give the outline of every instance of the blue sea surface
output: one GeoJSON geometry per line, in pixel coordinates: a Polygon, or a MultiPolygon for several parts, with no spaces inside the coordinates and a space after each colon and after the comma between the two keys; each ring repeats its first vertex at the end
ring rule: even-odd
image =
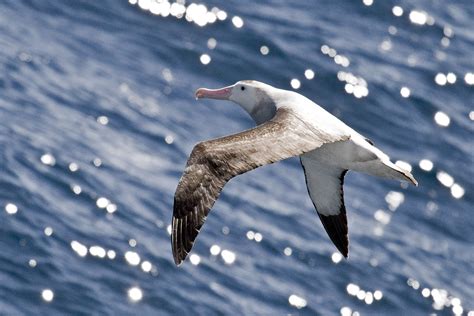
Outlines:
{"type": "Polygon", "coordinates": [[[243,1],[157,1],[77,0],[73,1],[0,0],[0,315],[474,315],[474,7],[471,0],[243,1]],[[298,92],[310,98],[373,141],[396,162],[411,169],[420,187],[349,172],[344,185],[350,237],[350,258],[342,259],[325,232],[307,194],[303,172],[296,158],[257,169],[230,181],[212,210],[187,261],[178,268],[173,263],[169,235],[175,189],[191,149],[197,142],[234,133],[255,125],[245,112],[230,102],[194,99],[194,92],[198,87],[219,88],[243,79],[253,79],[298,92]]]}

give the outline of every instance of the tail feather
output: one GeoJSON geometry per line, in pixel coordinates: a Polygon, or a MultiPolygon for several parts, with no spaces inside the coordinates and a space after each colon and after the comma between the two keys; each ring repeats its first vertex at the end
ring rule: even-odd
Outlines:
{"type": "MultiPolygon", "coordinates": [[[[398,178],[412,183],[413,185],[418,186],[418,182],[410,172],[396,165],[393,165],[397,168],[392,168],[401,174],[402,178],[398,178]]],[[[390,166],[389,167],[390,169],[390,166]]]]}
{"type": "Polygon", "coordinates": [[[395,179],[409,182],[418,187],[418,182],[410,172],[396,165],[388,160],[375,159],[368,161],[354,164],[354,166],[350,169],[357,171],[366,173],[375,176],[391,179],[395,179]]]}

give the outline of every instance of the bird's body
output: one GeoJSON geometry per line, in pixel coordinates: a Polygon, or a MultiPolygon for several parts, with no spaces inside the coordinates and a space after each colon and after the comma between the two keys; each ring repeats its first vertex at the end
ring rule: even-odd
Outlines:
{"type": "Polygon", "coordinates": [[[295,156],[299,156],[304,170],[309,195],[329,236],[344,256],[348,255],[348,234],[346,212],[343,199],[343,180],[347,171],[352,170],[386,178],[403,180],[418,184],[411,174],[390,162],[389,157],[376,147],[371,142],[321,107],[307,98],[295,92],[283,90],[255,81],[241,81],[232,86],[217,90],[199,89],[195,96],[230,100],[239,104],[251,116],[258,126],[253,129],[196,145],[190,157],[176,192],[172,228],[172,247],[176,264],[180,264],[191,249],[195,239],[208,213],[226,182],[237,175],[267,164],[295,156]]]}

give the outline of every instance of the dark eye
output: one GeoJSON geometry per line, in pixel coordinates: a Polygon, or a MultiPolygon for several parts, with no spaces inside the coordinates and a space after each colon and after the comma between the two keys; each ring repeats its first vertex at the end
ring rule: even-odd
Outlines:
{"type": "Polygon", "coordinates": [[[243,86],[241,86],[241,91],[244,91],[245,89],[245,87],[243,86]]]}

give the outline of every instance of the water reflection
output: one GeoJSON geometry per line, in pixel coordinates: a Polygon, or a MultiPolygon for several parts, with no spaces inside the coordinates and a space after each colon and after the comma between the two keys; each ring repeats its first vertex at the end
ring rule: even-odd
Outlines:
{"type": "Polygon", "coordinates": [[[264,45],[260,47],[260,51],[262,55],[268,55],[270,51],[268,47],[264,45]]]}
{"type": "Polygon", "coordinates": [[[358,285],[353,283],[349,283],[346,288],[347,293],[351,296],[355,296],[358,300],[366,302],[365,303],[365,304],[370,305],[375,301],[379,301],[383,298],[383,294],[381,290],[376,290],[373,292],[364,290],[358,285]]]}
{"type": "Polygon", "coordinates": [[[306,69],[304,74],[306,78],[306,79],[311,80],[315,77],[315,74],[313,70],[311,69],[306,69]]]}
{"type": "MultiPolygon", "coordinates": [[[[447,290],[439,288],[433,288],[425,287],[421,288],[420,282],[413,278],[409,278],[407,281],[408,286],[417,291],[421,289],[419,293],[425,298],[431,298],[433,302],[432,304],[432,308],[437,311],[441,311],[449,307],[454,315],[462,315],[464,311],[461,300],[459,298],[449,294],[447,290]]],[[[474,311],[469,311],[468,316],[474,311]]]]}
{"type": "Polygon", "coordinates": [[[297,88],[298,90],[301,86],[301,82],[297,79],[295,78],[291,80],[290,83],[291,87],[296,90],[297,88]]]}
{"type": "Polygon", "coordinates": [[[299,309],[303,308],[307,306],[307,301],[303,298],[302,297],[295,294],[293,294],[289,296],[288,301],[290,304],[298,309],[299,309]]]}
{"type": "Polygon", "coordinates": [[[331,255],[331,259],[333,263],[337,264],[342,260],[343,256],[339,252],[335,252],[331,255]]]}
{"type": "Polygon", "coordinates": [[[212,245],[210,248],[210,251],[211,255],[215,256],[220,255],[218,254],[222,251],[221,250],[220,246],[216,245],[212,245]]]}
{"type": "Polygon", "coordinates": [[[236,259],[236,257],[235,253],[229,250],[225,249],[221,251],[221,256],[225,263],[231,265],[229,264],[233,264],[236,259]]]}
{"type": "Polygon", "coordinates": [[[432,161],[428,159],[421,159],[419,163],[419,167],[423,170],[428,172],[432,170],[434,165],[432,161]]]}
{"type": "Polygon", "coordinates": [[[131,266],[136,266],[140,264],[141,258],[140,258],[139,254],[133,251],[127,251],[124,256],[124,257],[128,264],[133,265],[131,266]]]}
{"type": "Polygon", "coordinates": [[[238,16],[234,16],[232,19],[232,21],[233,25],[237,28],[239,28],[243,27],[244,23],[242,19],[238,16]]]}
{"type": "Polygon", "coordinates": [[[446,127],[450,125],[450,117],[445,113],[441,111],[437,111],[439,112],[435,113],[434,118],[435,121],[439,126],[446,127]]]}
{"type": "Polygon", "coordinates": [[[49,153],[45,153],[47,154],[43,154],[40,159],[42,163],[46,165],[53,166],[55,165],[56,161],[55,157],[51,154],[49,153]]]}
{"type": "Polygon", "coordinates": [[[200,57],[200,62],[204,65],[206,65],[210,63],[211,61],[211,57],[207,54],[202,54],[200,57]]]}
{"type": "Polygon", "coordinates": [[[189,258],[190,261],[192,265],[199,265],[199,264],[201,260],[200,256],[196,254],[191,254],[189,258]]]}
{"type": "Polygon", "coordinates": [[[132,302],[136,302],[140,301],[143,297],[143,291],[138,287],[133,287],[129,289],[127,293],[129,298],[132,302]]]}
{"type": "Polygon", "coordinates": [[[16,214],[18,212],[18,208],[15,204],[11,203],[7,203],[5,206],[5,212],[6,210],[7,214],[12,215],[16,214]]]}
{"type": "Polygon", "coordinates": [[[54,298],[54,292],[50,289],[44,289],[41,294],[42,297],[44,301],[49,302],[51,302],[54,298]]]}
{"type": "Polygon", "coordinates": [[[396,16],[399,17],[403,15],[403,11],[404,12],[402,7],[398,6],[394,6],[392,9],[392,13],[396,16]]]}

